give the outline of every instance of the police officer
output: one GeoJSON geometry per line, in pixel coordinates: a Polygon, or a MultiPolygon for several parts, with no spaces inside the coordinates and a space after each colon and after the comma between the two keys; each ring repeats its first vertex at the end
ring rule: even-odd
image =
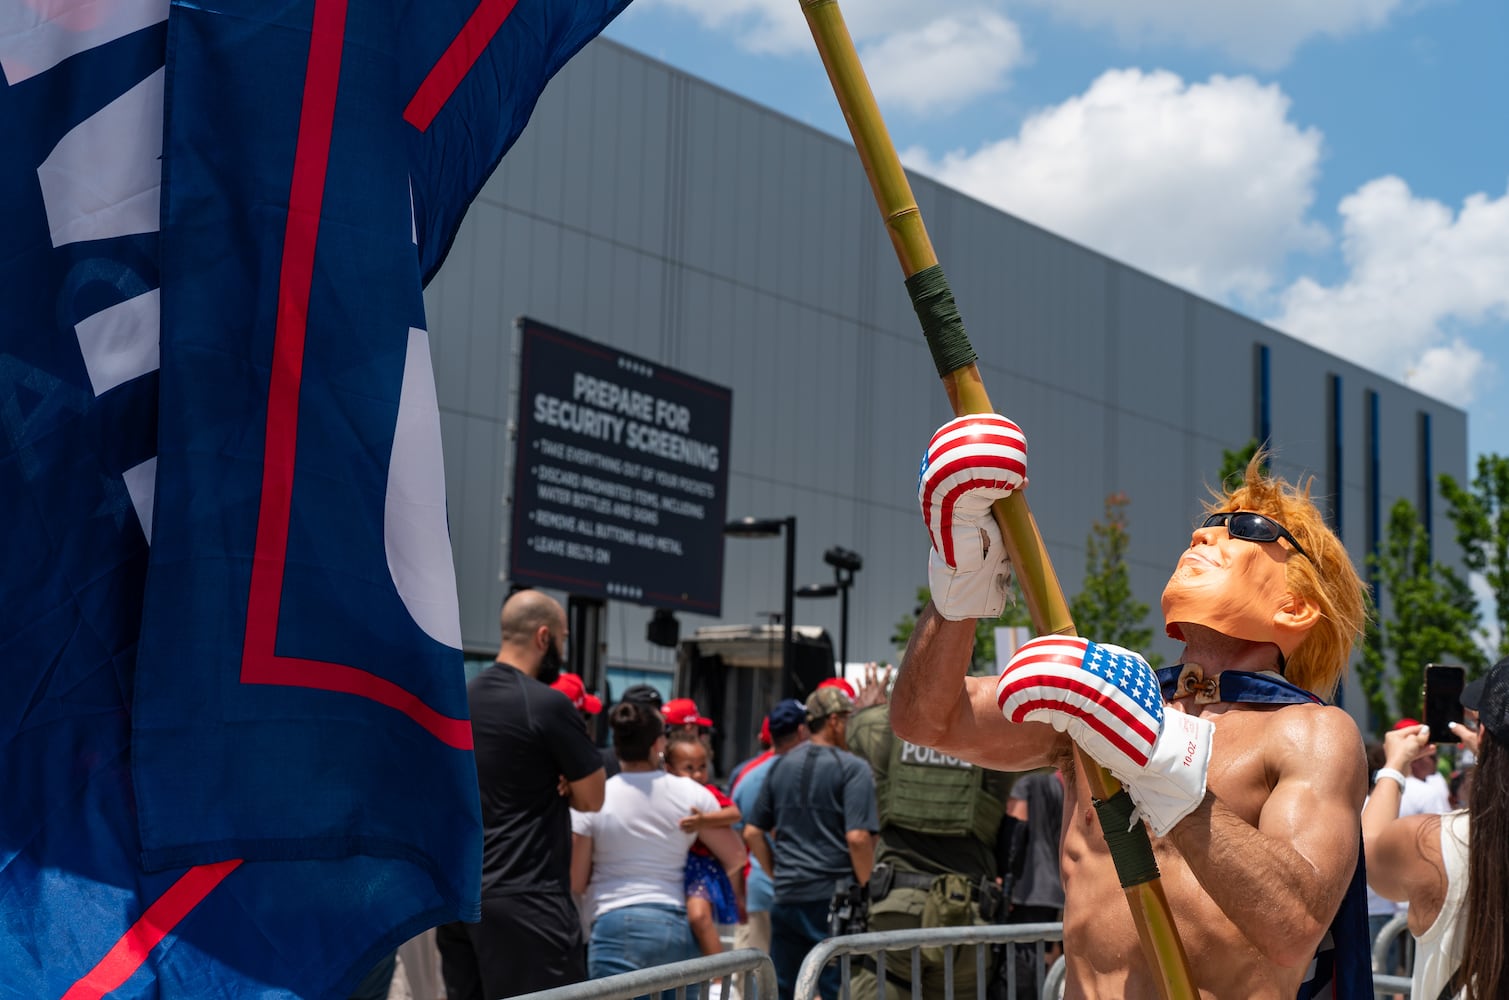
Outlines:
{"type": "MultiPolygon", "coordinates": [[[[869,929],[876,932],[924,927],[978,925],[1004,922],[1004,906],[997,878],[1000,873],[997,846],[1013,775],[987,770],[893,736],[888,703],[862,710],[852,718],[849,730],[850,750],[871,764],[875,779],[880,828],[876,867],[870,883],[869,929]]],[[[909,952],[887,952],[885,1000],[909,1000],[912,994],[909,952]]],[[[922,997],[944,998],[945,953],[943,948],[922,949],[922,997]]],[[[954,997],[976,996],[976,965],[973,947],[954,948],[954,997]]],[[[875,1000],[877,967],[868,959],[852,979],[854,1000],[875,1000]]]]}

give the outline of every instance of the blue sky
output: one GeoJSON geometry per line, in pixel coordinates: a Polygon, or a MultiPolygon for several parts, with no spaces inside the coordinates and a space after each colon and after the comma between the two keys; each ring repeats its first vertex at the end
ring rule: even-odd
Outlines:
{"type": "MultiPolygon", "coordinates": [[[[1509,453],[1509,20],[1509,3],[1496,0],[1274,0],[1261,4],[1190,0],[849,0],[841,6],[906,165],[1030,220],[1468,410],[1470,453],[1509,453]]],[[[849,138],[796,0],[636,0],[606,33],[617,41],[825,131],[849,138]]]]}

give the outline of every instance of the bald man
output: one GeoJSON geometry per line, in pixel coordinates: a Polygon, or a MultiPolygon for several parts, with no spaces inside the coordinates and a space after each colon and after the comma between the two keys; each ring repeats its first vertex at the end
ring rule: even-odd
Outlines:
{"type": "Polygon", "coordinates": [[[491,1000],[580,982],[586,978],[585,952],[577,910],[570,894],[569,869],[571,838],[569,808],[592,813],[603,805],[605,776],[597,749],[588,738],[571,700],[549,686],[559,675],[565,656],[568,623],[560,603],[536,590],[522,590],[507,598],[500,615],[501,643],[495,662],[470,682],[468,689],[483,820],[482,921],[478,924],[448,924],[437,930],[448,1000],[491,1000]]]}

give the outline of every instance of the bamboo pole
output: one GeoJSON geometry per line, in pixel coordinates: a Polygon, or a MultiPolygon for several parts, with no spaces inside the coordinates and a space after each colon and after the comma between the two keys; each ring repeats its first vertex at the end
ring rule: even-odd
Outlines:
{"type": "MultiPolygon", "coordinates": [[[[903,272],[907,279],[939,264],[907,178],[884,123],[836,0],[799,0],[847,122],[903,272]]],[[[1076,634],[1067,603],[1024,495],[1021,491],[995,503],[993,509],[1036,633],[1076,634]]],[[[1188,961],[1159,879],[1155,878],[1124,889],[1147,961],[1161,975],[1165,1000],[1192,1000],[1197,995],[1188,961]]],[[[954,414],[994,412],[976,364],[969,363],[941,375],[954,414]]],[[[1076,764],[1087,777],[1093,797],[1105,801],[1121,790],[1114,777],[1076,746],[1076,764]]]]}

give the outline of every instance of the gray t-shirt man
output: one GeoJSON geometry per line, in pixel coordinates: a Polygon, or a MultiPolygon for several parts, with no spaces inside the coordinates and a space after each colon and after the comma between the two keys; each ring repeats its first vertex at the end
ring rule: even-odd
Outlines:
{"type": "Polygon", "coordinates": [[[776,902],[810,902],[830,900],[836,882],[848,882],[854,875],[846,834],[850,830],[877,831],[878,819],[874,781],[869,766],[857,756],[834,747],[807,742],[770,763],[759,796],[746,822],[765,831],[774,831],[775,895],[776,902]]]}

